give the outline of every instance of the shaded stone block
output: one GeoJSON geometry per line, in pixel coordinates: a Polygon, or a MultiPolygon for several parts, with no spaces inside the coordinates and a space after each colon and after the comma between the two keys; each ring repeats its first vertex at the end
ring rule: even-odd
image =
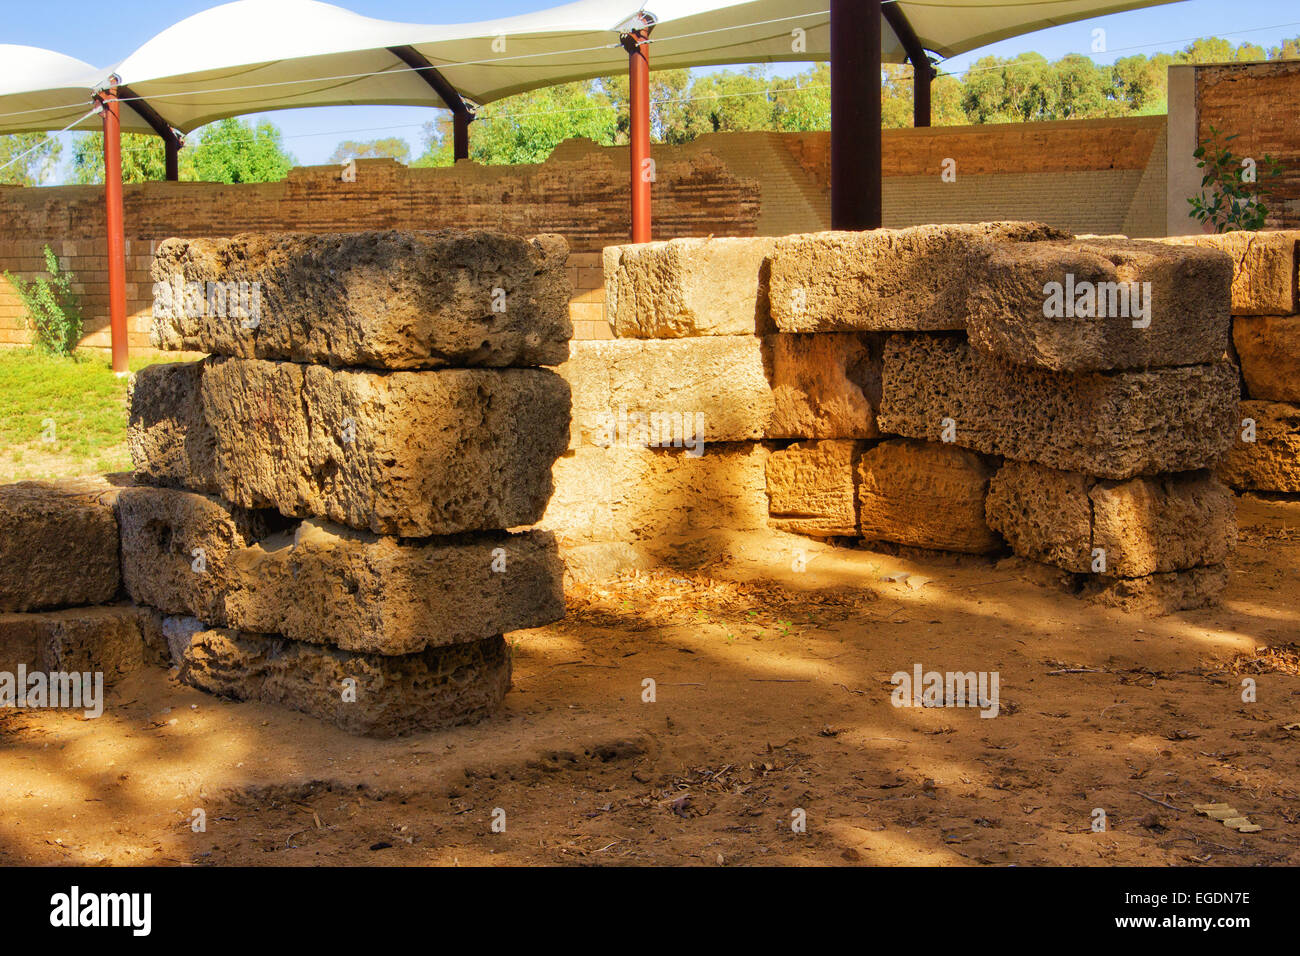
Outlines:
{"type": "Polygon", "coordinates": [[[767,462],[766,477],[772,528],[817,537],[854,536],[858,534],[855,469],[865,443],[849,440],[822,440],[797,443],[772,453],[767,462]]]}

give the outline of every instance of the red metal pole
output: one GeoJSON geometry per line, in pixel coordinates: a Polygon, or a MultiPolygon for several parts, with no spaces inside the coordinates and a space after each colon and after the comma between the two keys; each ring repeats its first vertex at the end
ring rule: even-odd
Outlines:
{"type": "Polygon", "coordinates": [[[830,0],[831,58],[831,197],[832,229],[857,230],[879,228],[882,222],[881,109],[881,0],[830,0]]]}
{"type": "Polygon", "coordinates": [[[650,106],[649,97],[648,28],[628,33],[624,38],[624,44],[629,53],[629,93],[631,184],[631,242],[644,243],[651,241],[651,186],[654,176],[654,169],[650,155],[650,106]]]}
{"type": "Polygon", "coordinates": [[[117,89],[115,85],[97,95],[103,109],[104,127],[106,220],[107,234],[110,328],[113,371],[120,376],[128,373],[128,345],[126,319],[126,274],[119,104],[117,98],[117,89]]]}

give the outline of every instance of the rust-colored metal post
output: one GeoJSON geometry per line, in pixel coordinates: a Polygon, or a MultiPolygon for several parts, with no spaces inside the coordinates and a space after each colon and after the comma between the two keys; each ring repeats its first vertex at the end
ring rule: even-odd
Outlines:
{"type": "Polygon", "coordinates": [[[165,149],[165,177],[167,181],[179,181],[179,152],[182,144],[178,139],[164,139],[165,149]]]}
{"type": "Polygon", "coordinates": [[[96,94],[102,108],[104,133],[105,167],[105,185],[111,348],[113,370],[118,376],[127,375],[129,351],[126,318],[126,270],[121,155],[121,136],[119,106],[116,85],[96,94]]]}
{"type": "Polygon", "coordinates": [[[644,243],[651,241],[651,184],[654,178],[654,169],[650,154],[650,118],[648,45],[649,27],[624,34],[623,43],[629,54],[629,98],[631,185],[631,242],[644,243]]]}
{"type": "Polygon", "coordinates": [[[926,128],[931,126],[932,111],[931,90],[932,81],[935,77],[936,71],[927,58],[920,61],[913,61],[914,77],[914,128],[926,128]]]}
{"type": "Polygon", "coordinates": [[[880,228],[882,222],[881,161],[881,74],[882,0],[830,0],[831,60],[831,183],[832,229],[859,230],[880,228]]]}
{"type": "Polygon", "coordinates": [[[473,117],[471,113],[464,111],[454,111],[453,116],[453,161],[469,158],[469,124],[473,117]]]}

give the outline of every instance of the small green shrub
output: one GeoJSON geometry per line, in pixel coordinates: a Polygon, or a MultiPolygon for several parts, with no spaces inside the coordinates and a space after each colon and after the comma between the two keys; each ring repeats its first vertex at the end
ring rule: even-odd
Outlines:
{"type": "Polygon", "coordinates": [[[1264,226],[1268,211],[1265,201],[1271,194],[1268,183],[1282,174],[1282,167],[1267,154],[1257,161],[1235,156],[1228,147],[1237,134],[1220,137],[1220,132],[1211,125],[1209,140],[1199,144],[1193,154],[1199,168],[1203,170],[1202,192],[1188,200],[1192,208],[1190,216],[1220,232],[1235,230],[1259,230],[1264,226]]]}
{"type": "Polygon", "coordinates": [[[48,278],[40,276],[28,283],[6,271],[3,275],[13,286],[25,306],[28,326],[33,332],[34,344],[39,351],[70,357],[81,337],[83,324],[78,299],[72,289],[73,274],[61,270],[58,259],[46,244],[44,254],[48,278]]]}

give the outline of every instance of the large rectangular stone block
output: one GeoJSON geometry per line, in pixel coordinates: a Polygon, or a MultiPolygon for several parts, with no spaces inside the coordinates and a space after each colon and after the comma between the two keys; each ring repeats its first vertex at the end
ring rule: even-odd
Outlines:
{"type": "Polygon", "coordinates": [[[1104,481],[1031,463],[1007,462],[992,479],[987,502],[988,523],[1004,535],[1016,554],[1073,572],[1132,578],[1222,564],[1236,543],[1235,503],[1228,488],[1206,471],[1137,478],[1122,482],[1104,481]]]}
{"type": "Polygon", "coordinates": [[[767,295],[767,259],[775,240],[769,237],[681,238],[658,242],[607,247],[603,252],[606,312],[619,338],[677,338],[690,336],[763,334],[771,329],[767,295]]]}
{"type": "Polygon", "coordinates": [[[220,626],[228,623],[226,608],[228,596],[239,584],[235,555],[288,524],[284,518],[272,510],[255,511],[231,506],[216,497],[170,488],[137,487],[124,489],[117,502],[121,527],[121,565],[125,587],[134,602],[156,608],[168,615],[190,615],[220,626]]]}
{"type": "Polygon", "coordinates": [[[128,444],[136,479],[147,484],[187,488],[207,493],[216,491],[214,450],[216,436],[204,417],[201,394],[201,382],[206,363],[202,361],[151,364],[131,375],[128,392],[128,444]]]}
{"type": "Polygon", "coordinates": [[[766,438],[843,439],[878,437],[876,411],[881,401],[883,336],[869,333],[830,333],[822,334],[778,334],[763,338],[773,397],[772,415],[765,429],[766,438]]]}
{"type": "Polygon", "coordinates": [[[1236,367],[1227,363],[1129,372],[1066,374],[1026,368],[978,357],[964,340],[951,336],[891,336],[885,348],[883,401],[878,418],[881,431],[933,440],[949,437],[958,445],[987,453],[1113,479],[1209,467],[1233,443],[1239,387],[1236,367]]]}
{"type": "Polygon", "coordinates": [[[697,458],[684,450],[584,446],[560,458],[554,467],[556,492],[539,526],[554,532],[564,545],[694,537],[760,530],[769,527],[765,469],[770,450],[764,445],[752,443],[708,445],[697,458]]]}
{"type": "Polygon", "coordinates": [[[857,505],[855,490],[855,470],[866,443],[849,440],[821,440],[796,443],[772,453],[767,462],[766,477],[772,528],[815,537],[854,536],[858,534],[857,505]]]}
{"type": "Polygon", "coordinates": [[[1300,404],[1300,315],[1280,316],[1237,317],[1233,321],[1233,340],[1246,384],[1246,394],[1249,399],[1300,404]]]}
{"type": "Polygon", "coordinates": [[[390,737],[469,723],[490,714],[500,706],[510,685],[510,651],[501,636],[399,656],[363,654],[224,628],[208,628],[195,621],[177,648],[181,653],[179,680],[203,691],[240,700],[258,701],[301,711],[351,733],[379,737],[390,737]]]}
{"type": "Polygon", "coordinates": [[[563,567],[553,535],[540,530],[514,534],[499,532],[420,540],[377,537],[310,519],[292,530],[273,535],[233,555],[236,583],[225,604],[230,625],[247,631],[274,633],[305,642],[330,644],[346,651],[387,655],[413,654],[429,648],[472,642],[515,630],[541,626],[564,617],[563,567]]]}
{"type": "Polygon", "coordinates": [[[489,231],[242,235],[227,239],[169,239],[158,247],[153,266],[155,306],[152,340],[157,347],[241,357],[395,369],[552,365],[564,361],[572,328],[567,307],[571,292],[565,269],[568,245],[560,236],[544,235],[526,239],[489,231]],[[241,285],[250,304],[243,312],[228,301],[241,285]],[[209,302],[208,283],[217,284],[209,302]]]}
{"type": "Polygon", "coordinates": [[[571,386],[573,401],[572,446],[583,443],[600,447],[617,444],[656,447],[686,447],[693,443],[734,441],[761,438],[774,413],[774,399],[765,369],[761,339],[752,336],[716,336],[677,340],[626,340],[573,342],[570,359],[556,370],[571,386]]]}
{"type": "Polygon", "coordinates": [[[138,448],[177,448],[193,428],[211,432],[212,459],[186,457],[177,466],[141,461],[142,475],[160,474],[196,490],[215,490],[229,501],[247,508],[273,507],[292,517],[316,516],[377,533],[417,537],[520,526],[537,521],[551,493],[550,465],[568,443],[569,386],[552,371],[541,369],[453,369],[411,372],[376,372],[256,360],[213,358],[204,363],[199,388],[202,416],[198,421],[165,390],[136,390],[133,421],[158,423],[152,428],[183,437],[163,443],[136,442],[138,448]]]}
{"type": "Polygon", "coordinates": [[[118,489],[103,479],[80,479],[67,481],[32,481],[0,486],[0,611],[22,611],[102,603],[113,599],[121,583],[118,561],[118,525],[113,508],[118,489]]]}
{"type": "Polygon", "coordinates": [[[1107,238],[1058,242],[987,244],[969,295],[968,332],[971,344],[980,352],[1019,365],[1070,372],[1203,364],[1220,361],[1228,348],[1232,262],[1226,254],[1213,250],[1107,238]]]}
{"type": "Polygon", "coordinates": [[[1231,295],[1231,311],[1233,315],[1270,315],[1289,314],[1297,311],[1297,242],[1300,238],[1300,231],[1235,231],[1221,234],[1169,237],[1157,241],[1178,245],[1190,245],[1225,252],[1233,258],[1234,274],[1231,295]]]}
{"type": "Polygon", "coordinates": [[[1218,470],[1219,478],[1235,489],[1287,493],[1300,492],[1300,405],[1248,400],[1240,403],[1238,424],[1230,450],[1220,463],[1218,470]]]}
{"type": "Polygon", "coordinates": [[[989,223],[921,226],[853,232],[822,232],[778,238],[771,253],[769,293],[773,323],[782,332],[959,330],[965,328],[967,294],[977,274],[975,254],[988,242],[1026,242],[1069,238],[1069,234],[1038,223],[993,222],[989,223]]]}
{"type": "Polygon", "coordinates": [[[549,623],[564,616],[563,569],[552,535],[538,531],[515,534],[500,532],[427,539],[379,537],[313,519],[291,526],[275,512],[249,512],[202,495],[168,489],[133,488],[122,503],[124,573],[133,599],[173,615],[193,616],[207,622],[370,654],[402,655],[549,623]]]}
{"type": "Polygon", "coordinates": [[[863,453],[858,466],[858,517],[862,538],[925,548],[971,553],[984,553],[998,549],[1002,543],[985,521],[985,499],[993,466],[976,453],[948,444],[895,439],[881,442],[863,453]]]}
{"type": "Polygon", "coordinates": [[[157,624],[148,610],[128,605],[114,605],[72,608],[35,613],[0,613],[0,672],[15,673],[21,663],[29,672],[102,673],[106,687],[140,669],[146,661],[146,632],[157,624]]]}

